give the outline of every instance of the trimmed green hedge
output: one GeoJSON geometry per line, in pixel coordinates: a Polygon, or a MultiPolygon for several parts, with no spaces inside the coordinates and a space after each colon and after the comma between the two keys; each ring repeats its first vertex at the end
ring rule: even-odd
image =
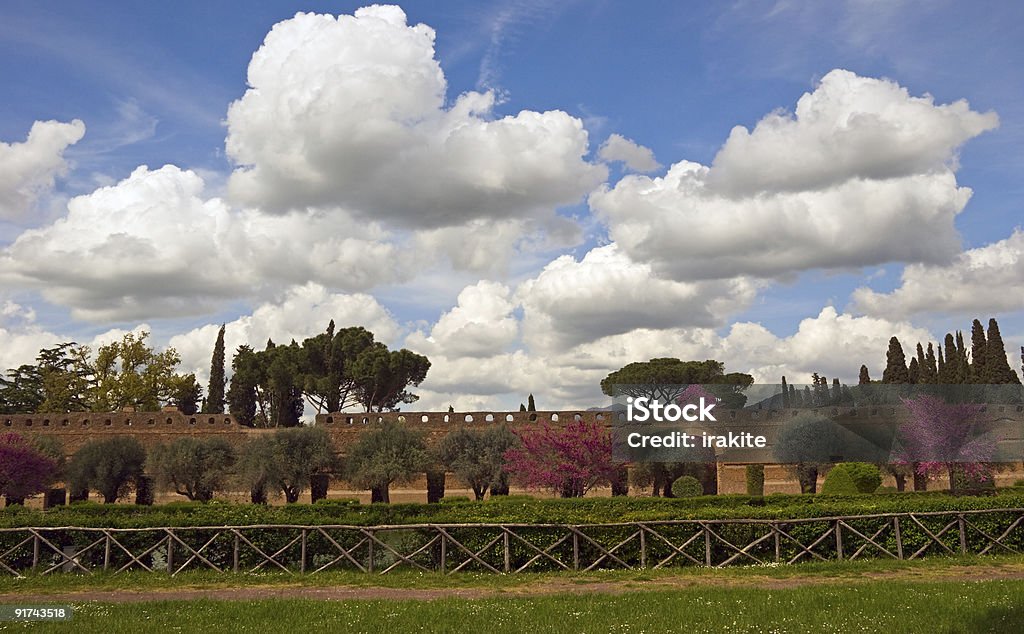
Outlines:
{"type": "Polygon", "coordinates": [[[688,498],[649,498],[627,497],[569,499],[499,498],[482,502],[449,500],[442,504],[382,504],[366,505],[350,500],[276,506],[267,506],[219,502],[201,503],[181,502],[157,506],[113,505],[82,503],[43,511],[14,507],[0,511],[0,527],[45,526],[70,526],[123,528],[165,526],[202,526],[276,524],[309,525],[340,524],[361,526],[428,523],[522,523],[589,524],[655,520],[752,518],[783,519],[845,515],[1001,508],[1024,508],[1024,492],[1012,490],[996,496],[972,497],[953,497],[943,492],[893,493],[853,496],[816,496],[773,494],[768,496],[725,495],[688,498]]]}

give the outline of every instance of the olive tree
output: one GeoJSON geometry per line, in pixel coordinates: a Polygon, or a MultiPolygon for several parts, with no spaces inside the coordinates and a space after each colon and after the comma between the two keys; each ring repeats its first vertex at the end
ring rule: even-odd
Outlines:
{"type": "Polygon", "coordinates": [[[483,429],[460,428],[451,432],[443,438],[437,452],[441,464],[472,489],[477,500],[482,500],[488,488],[494,486],[499,486],[508,479],[504,467],[504,453],[518,444],[518,438],[504,425],[483,429]]]}
{"type": "Polygon", "coordinates": [[[160,445],[153,449],[147,463],[149,472],[155,477],[158,488],[162,490],[171,490],[194,501],[210,501],[216,491],[222,490],[228,479],[229,472],[235,461],[235,451],[225,439],[216,437],[203,439],[185,436],[165,445],[160,445]]]}
{"type": "Polygon", "coordinates": [[[398,482],[408,482],[417,474],[424,471],[429,461],[422,434],[412,430],[400,423],[384,422],[379,429],[363,434],[352,448],[348,456],[347,478],[358,487],[371,490],[375,501],[390,502],[389,488],[391,484],[398,482]]]}
{"type": "Polygon", "coordinates": [[[67,467],[67,479],[73,491],[96,490],[103,496],[105,503],[113,503],[119,498],[127,495],[143,475],[146,458],[146,452],[136,439],[129,437],[114,437],[106,439],[89,441],[75,453],[67,467]]]}
{"type": "Polygon", "coordinates": [[[324,429],[315,427],[281,428],[272,434],[255,438],[244,446],[236,466],[237,475],[241,483],[250,490],[251,498],[254,503],[266,502],[266,495],[269,490],[280,491],[288,503],[295,503],[309,484],[311,477],[323,471],[336,469],[338,462],[327,433],[324,429]]]}

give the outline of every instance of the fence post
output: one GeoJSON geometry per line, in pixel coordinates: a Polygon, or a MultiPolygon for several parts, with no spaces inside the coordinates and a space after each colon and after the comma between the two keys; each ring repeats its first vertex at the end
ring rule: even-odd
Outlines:
{"type": "Polygon", "coordinates": [[[32,567],[33,569],[37,568],[39,562],[40,554],[40,538],[38,534],[34,530],[33,532],[34,537],[33,542],[33,560],[32,567]]]}
{"type": "Polygon", "coordinates": [[[573,545],[573,564],[574,570],[579,570],[579,544],[578,533],[575,531],[573,531],[572,539],[573,545]]]}
{"type": "Polygon", "coordinates": [[[712,555],[711,546],[710,527],[703,523],[705,547],[705,563],[709,568],[712,564],[712,555]]]}
{"type": "Polygon", "coordinates": [[[904,556],[899,516],[894,514],[893,518],[895,538],[898,558],[899,560],[903,560],[904,556]]]}
{"type": "Polygon", "coordinates": [[[780,562],[781,558],[781,551],[780,530],[777,522],[772,522],[772,528],[774,536],[774,541],[775,561],[776,563],[780,562]]]}
{"type": "Polygon", "coordinates": [[[439,531],[440,535],[440,570],[442,574],[445,574],[446,567],[447,547],[447,542],[444,534],[439,531]]]}
{"type": "Polygon", "coordinates": [[[172,534],[169,530],[167,540],[167,556],[166,560],[167,566],[167,570],[168,574],[173,574],[174,570],[174,551],[172,534]]]}
{"type": "Polygon", "coordinates": [[[301,559],[300,568],[300,573],[304,574],[306,571],[307,547],[307,529],[303,528],[301,532],[301,538],[300,555],[301,559]]]}
{"type": "Polygon", "coordinates": [[[237,573],[239,571],[240,539],[237,531],[234,536],[234,540],[232,562],[232,568],[233,572],[237,573]]]}
{"type": "Polygon", "coordinates": [[[641,564],[641,568],[647,568],[646,538],[646,532],[643,526],[641,524],[640,531],[640,548],[641,564]]]}
{"type": "Polygon", "coordinates": [[[961,553],[966,554],[967,550],[966,536],[966,532],[965,519],[962,513],[958,515],[959,538],[961,553]]]}
{"type": "Polygon", "coordinates": [[[111,552],[111,537],[108,531],[104,531],[105,538],[104,553],[104,557],[103,570],[106,571],[109,569],[111,552]]]}
{"type": "Polygon", "coordinates": [[[843,544],[841,532],[841,527],[842,521],[837,519],[835,526],[835,535],[837,554],[837,559],[842,561],[843,557],[843,544]]]}
{"type": "Polygon", "coordinates": [[[374,531],[370,530],[368,532],[369,537],[368,546],[368,567],[367,565],[368,572],[373,573],[374,571],[374,544],[373,540],[374,536],[374,531]]]}
{"type": "Polygon", "coordinates": [[[504,572],[509,573],[511,569],[510,550],[510,539],[508,529],[503,526],[504,566],[504,572]]]}

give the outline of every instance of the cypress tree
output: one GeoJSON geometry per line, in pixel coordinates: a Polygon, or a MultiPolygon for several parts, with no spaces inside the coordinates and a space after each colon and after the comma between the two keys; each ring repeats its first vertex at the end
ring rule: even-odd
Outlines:
{"type": "Polygon", "coordinates": [[[869,374],[868,369],[866,365],[862,365],[860,369],[859,378],[859,385],[869,384],[871,381],[869,374]]]}
{"type": "Polygon", "coordinates": [[[536,411],[535,401],[532,393],[530,393],[528,397],[528,401],[527,410],[531,412],[536,411]]]}
{"type": "Polygon", "coordinates": [[[920,366],[917,357],[912,357],[907,371],[908,377],[908,382],[914,384],[920,383],[921,374],[920,371],[920,366]]]}
{"type": "Polygon", "coordinates": [[[918,363],[919,370],[924,371],[923,369],[925,366],[925,357],[924,350],[922,345],[919,341],[916,346],[916,356],[918,363]]]}
{"type": "Polygon", "coordinates": [[[223,323],[218,332],[212,355],[210,375],[206,398],[202,413],[207,414],[223,414],[225,403],[225,387],[226,383],[225,372],[225,326],[223,323]]]}
{"type": "Polygon", "coordinates": [[[903,384],[909,382],[909,376],[904,351],[897,337],[893,336],[890,340],[887,355],[887,363],[883,375],[882,382],[889,384],[903,384]]]}
{"type": "MultiPolygon", "coordinates": [[[[789,385],[789,398],[790,406],[795,408],[800,406],[799,396],[796,390],[794,385],[789,385]]],[[[1022,348],[1022,358],[1024,358],[1024,348],[1022,348]]]]}
{"type": "Polygon", "coordinates": [[[833,404],[839,403],[843,400],[843,396],[842,387],[840,382],[838,378],[834,378],[832,386],[832,400],[833,404]]]}
{"type": "Polygon", "coordinates": [[[522,412],[526,412],[527,410],[525,404],[521,403],[519,407],[519,411],[522,412]]]}
{"type": "Polygon", "coordinates": [[[938,349],[937,366],[937,382],[940,384],[946,384],[948,377],[941,343],[938,349]]]}
{"type": "Polygon", "coordinates": [[[922,369],[922,376],[926,378],[923,382],[931,384],[937,383],[938,377],[938,371],[937,362],[933,345],[930,341],[925,356],[925,363],[922,369]]]}
{"type": "Polygon", "coordinates": [[[971,337],[972,341],[970,372],[968,376],[969,383],[988,383],[989,373],[987,368],[988,362],[988,347],[983,326],[979,320],[975,319],[972,323],[971,337]]]}
{"type": "Polygon", "coordinates": [[[1020,379],[1015,372],[1009,365],[1003,341],[996,320],[991,318],[988,325],[988,330],[986,359],[988,374],[986,383],[993,384],[1020,384],[1020,379]]]}
{"type": "Polygon", "coordinates": [[[788,388],[786,377],[782,376],[781,382],[782,392],[782,407],[787,408],[791,407],[788,388]]]}
{"type": "MultiPolygon", "coordinates": [[[[957,331],[956,336],[956,371],[955,373],[956,383],[963,384],[969,382],[969,374],[970,368],[963,335],[962,331],[957,331]]],[[[947,355],[947,357],[947,364],[951,361],[947,355]]]]}

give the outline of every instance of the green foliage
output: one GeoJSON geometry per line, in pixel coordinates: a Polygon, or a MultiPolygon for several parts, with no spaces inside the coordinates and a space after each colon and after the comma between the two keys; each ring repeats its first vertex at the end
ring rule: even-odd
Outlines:
{"type": "Polygon", "coordinates": [[[829,478],[837,477],[839,473],[847,473],[856,486],[857,492],[862,493],[872,493],[876,491],[881,484],[882,480],[881,472],[878,466],[873,464],[860,462],[852,462],[848,463],[839,463],[832,468],[826,478],[826,484],[829,478]]]}
{"type": "Polygon", "coordinates": [[[205,406],[203,410],[203,414],[220,414],[224,413],[226,380],[225,375],[225,325],[222,324],[218,332],[211,358],[211,367],[205,406]]]}
{"type": "Polygon", "coordinates": [[[98,348],[92,367],[93,376],[89,397],[90,410],[98,412],[118,411],[126,407],[133,407],[138,411],[158,411],[163,403],[171,402],[180,381],[174,372],[181,358],[172,347],[158,353],[145,343],[150,333],[144,331],[137,335],[131,332],[124,334],[121,340],[98,348]]]}
{"type": "Polygon", "coordinates": [[[177,375],[170,378],[170,403],[175,406],[183,413],[187,415],[192,415],[197,413],[199,409],[199,404],[203,396],[203,391],[194,374],[190,373],[185,375],[177,375]]]}
{"type": "Polygon", "coordinates": [[[377,429],[360,435],[358,442],[351,448],[348,458],[346,477],[355,485],[364,489],[375,489],[379,491],[384,502],[389,502],[389,485],[398,482],[407,482],[420,472],[424,471],[429,462],[423,435],[400,423],[385,422],[377,429]]]}
{"type": "Polygon", "coordinates": [[[281,462],[277,469],[276,484],[283,492],[287,502],[294,503],[309,484],[311,476],[322,471],[335,469],[337,465],[337,459],[332,447],[329,436],[324,428],[312,427],[299,427],[277,431],[274,437],[278,450],[278,455],[281,462]]]}
{"type": "Polygon", "coordinates": [[[389,351],[384,344],[377,342],[361,353],[353,360],[349,375],[359,396],[359,401],[367,412],[393,410],[400,404],[414,403],[419,397],[407,391],[408,386],[418,386],[426,376],[431,364],[426,357],[407,350],[389,351]]]}
{"type": "Polygon", "coordinates": [[[906,384],[910,381],[905,354],[899,341],[894,335],[889,342],[889,347],[886,355],[887,363],[883,373],[882,382],[890,384],[906,384]]]}
{"type": "Polygon", "coordinates": [[[480,429],[459,428],[451,432],[443,438],[437,450],[438,458],[441,464],[472,489],[477,500],[481,500],[490,486],[502,484],[508,477],[504,470],[504,452],[517,445],[517,437],[508,429],[507,425],[502,424],[497,426],[480,429]]]}
{"type": "Polygon", "coordinates": [[[253,438],[244,445],[237,462],[235,471],[238,482],[250,490],[254,500],[265,500],[268,490],[279,491],[284,494],[287,502],[294,503],[309,484],[311,475],[337,469],[337,458],[331,445],[329,436],[324,429],[315,427],[283,428],[270,435],[253,438]]]}
{"type": "Polygon", "coordinates": [[[764,496],[764,464],[754,464],[746,466],[745,470],[746,482],[746,493],[750,496],[764,496]]]}
{"type": "Polygon", "coordinates": [[[531,392],[528,397],[528,404],[525,411],[531,412],[536,411],[535,399],[531,392]]]}
{"type": "Polygon", "coordinates": [[[704,490],[699,480],[692,476],[682,476],[674,481],[671,488],[672,494],[677,498],[690,498],[704,495],[704,490]]]}
{"type": "Polygon", "coordinates": [[[75,453],[67,467],[67,478],[72,491],[89,490],[96,490],[104,497],[104,501],[109,504],[127,495],[143,472],[146,454],[140,443],[132,437],[114,437],[106,439],[89,441],[75,453]]]}
{"type": "Polygon", "coordinates": [[[193,437],[185,437],[176,440],[169,444],[156,446],[150,454],[147,462],[148,470],[155,478],[158,488],[165,490],[171,490],[194,501],[208,501],[213,498],[215,492],[223,489],[228,480],[229,472],[235,461],[235,452],[226,440],[216,437],[202,439],[193,437]]]}
{"type": "Polygon", "coordinates": [[[849,470],[843,469],[833,469],[826,477],[820,493],[822,495],[840,496],[855,495],[859,494],[860,492],[849,470]]]}
{"type": "MultiPolygon", "coordinates": [[[[227,396],[228,407],[230,412],[241,425],[254,426],[257,422],[256,418],[259,398],[259,385],[262,380],[262,370],[253,350],[249,345],[240,345],[232,361],[233,374],[227,396]]],[[[266,421],[265,416],[261,420],[266,421]]]]}
{"type": "Polygon", "coordinates": [[[609,396],[616,396],[614,389],[625,390],[621,395],[644,396],[666,403],[676,400],[680,394],[680,387],[696,384],[702,385],[722,401],[722,407],[742,408],[747,398],[741,392],[753,383],[753,376],[741,373],[724,374],[724,364],[713,360],[699,361],[682,361],[676,358],[656,358],[648,361],[631,363],[611,373],[601,381],[602,392],[609,396]]]}
{"type": "Polygon", "coordinates": [[[806,413],[786,421],[780,432],[774,451],[776,459],[781,463],[789,465],[799,479],[802,493],[815,493],[818,470],[830,462],[830,457],[839,453],[841,448],[841,438],[836,425],[828,418],[810,413],[806,413]]]}

